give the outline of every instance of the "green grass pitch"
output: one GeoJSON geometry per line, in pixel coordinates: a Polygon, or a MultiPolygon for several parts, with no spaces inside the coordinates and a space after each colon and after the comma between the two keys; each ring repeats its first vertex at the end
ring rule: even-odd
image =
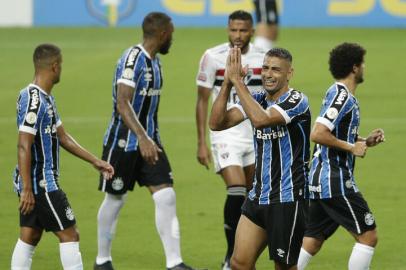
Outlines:
{"type": "MultiPolygon", "coordinates": [[[[329,50],[339,42],[348,41],[359,42],[367,48],[365,82],[356,89],[361,108],[361,134],[366,135],[373,128],[381,127],[385,130],[387,142],[375,149],[370,149],[365,159],[358,159],[356,171],[357,182],[375,215],[378,225],[379,241],[371,269],[405,269],[406,261],[405,253],[406,203],[405,159],[406,109],[405,75],[406,65],[406,30],[398,29],[281,29],[278,45],[289,49],[293,53],[295,73],[291,86],[303,91],[309,96],[314,120],[317,116],[323,95],[333,81],[328,71],[327,61],[329,50]]],[[[53,90],[64,126],[80,143],[99,156],[101,152],[102,138],[108,123],[111,112],[111,81],[116,60],[124,49],[139,42],[141,37],[139,29],[84,28],[78,29],[54,28],[26,29],[4,29],[0,30],[0,96],[0,269],[9,269],[11,254],[18,236],[18,200],[12,189],[11,175],[16,162],[16,149],[17,133],[15,123],[15,104],[19,89],[25,87],[33,78],[33,69],[31,60],[34,47],[39,43],[54,42],[63,49],[63,71],[61,81],[53,90]]],[[[173,168],[176,184],[178,214],[181,227],[182,254],[185,262],[200,267],[219,269],[226,249],[222,226],[222,209],[226,190],[220,178],[196,163],[196,133],[194,117],[196,94],[195,77],[199,60],[205,49],[226,41],[226,32],[222,29],[176,29],[173,46],[169,55],[161,57],[164,73],[164,88],[159,113],[161,136],[173,168]]],[[[129,196],[126,204],[120,215],[116,237],[113,244],[114,263],[117,269],[164,269],[165,262],[160,241],[155,229],[153,204],[147,190],[137,188],[129,196]]],[[[97,191],[98,175],[90,166],[62,151],[60,184],[67,193],[77,218],[81,238],[80,243],[85,269],[91,269],[96,255],[96,214],[104,195],[97,191]]],[[[343,229],[339,229],[309,265],[308,269],[345,269],[354,241],[343,229]]],[[[57,239],[50,233],[44,235],[34,255],[32,269],[42,270],[61,269],[57,239]]],[[[257,269],[274,269],[265,251],[257,263],[257,269]]]]}

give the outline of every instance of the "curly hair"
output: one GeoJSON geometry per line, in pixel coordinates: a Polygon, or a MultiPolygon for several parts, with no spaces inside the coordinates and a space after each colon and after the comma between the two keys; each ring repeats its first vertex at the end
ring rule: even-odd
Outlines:
{"type": "Polygon", "coordinates": [[[329,69],[332,75],[336,79],[342,79],[347,77],[353,70],[353,65],[360,66],[364,61],[364,55],[366,54],[366,50],[361,46],[355,43],[348,43],[346,42],[339,45],[332,49],[330,53],[329,64],[329,69]]]}

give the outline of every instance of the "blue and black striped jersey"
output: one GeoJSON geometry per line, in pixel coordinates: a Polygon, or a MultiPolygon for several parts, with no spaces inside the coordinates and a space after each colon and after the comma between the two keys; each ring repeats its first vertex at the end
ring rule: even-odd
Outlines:
{"type": "Polygon", "coordinates": [[[131,104],[140,122],[146,131],[149,137],[159,144],[160,140],[157,117],[162,85],[162,74],[160,61],[158,57],[151,58],[147,51],[141,45],[137,45],[126,50],[117,63],[113,81],[113,87],[112,91],[113,101],[113,110],[112,117],[104,138],[104,146],[125,151],[136,151],[138,146],[137,136],[126,127],[117,109],[117,88],[120,83],[127,85],[135,89],[131,102],[131,104]]]}
{"type": "MultiPolygon", "coordinates": [[[[17,125],[19,132],[25,132],[35,135],[34,142],[31,148],[31,172],[33,192],[35,194],[43,192],[50,192],[59,189],[58,181],[59,171],[59,140],[57,136],[57,129],[62,123],[57,112],[54,97],[48,94],[37,85],[31,84],[20,92],[17,103],[17,125]]],[[[23,182],[19,173],[18,165],[17,164],[14,176],[14,184],[17,192],[21,192],[23,187],[23,182]]]]}
{"type": "MultiPolygon", "coordinates": [[[[331,198],[337,196],[342,196],[359,191],[355,183],[353,173],[355,162],[355,157],[350,153],[325,146],[316,144],[312,161],[309,180],[309,192],[310,198],[331,198]]],[[[344,84],[339,83],[335,83],[327,91],[319,116],[316,121],[326,126],[332,133],[337,138],[352,144],[356,142],[360,123],[360,112],[357,99],[351,94],[344,84]]]]}
{"type": "Polygon", "coordinates": [[[264,109],[274,108],[280,112],[286,121],[286,125],[278,125],[261,128],[254,128],[254,136],[256,155],[256,171],[252,190],[249,193],[249,199],[256,201],[260,204],[265,205],[275,203],[293,202],[304,197],[304,188],[308,175],[308,163],[310,156],[310,148],[309,139],[311,120],[311,115],[309,107],[308,99],[302,92],[292,89],[285,93],[275,102],[266,99],[266,92],[264,92],[252,95],[264,109]]]}

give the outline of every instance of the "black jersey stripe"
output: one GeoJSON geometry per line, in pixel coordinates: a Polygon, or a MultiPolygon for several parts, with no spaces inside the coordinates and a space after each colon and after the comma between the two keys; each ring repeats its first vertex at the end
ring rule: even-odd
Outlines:
{"type": "Polygon", "coordinates": [[[134,46],[129,52],[125,60],[125,64],[124,66],[125,68],[129,68],[134,69],[138,60],[138,57],[142,54],[140,54],[142,50],[138,46],[134,46]]]}
{"type": "MultiPolygon", "coordinates": [[[[139,121],[146,131],[147,129],[147,119],[149,111],[150,103],[151,105],[152,96],[149,96],[147,93],[144,97],[144,100],[142,105],[141,110],[139,114],[139,121]]],[[[155,75],[152,71],[151,75],[151,79],[148,83],[148,86],[146,90],[148,91],[148,89],[153,89],[155,79],[155,75]]],[[[151,60],[147,58],[144,59],[146,59],[146,63],[148,70],[153,71],[153,70],[153,68],[151,60]]]]}
{"type": "MultiPolygon", "coordinates": [[[[350,95],[344,86],[343,86],[339,84],[336,85],[337,89],[337,93],[331,103],[329,107],[330,108],[336,108],[339,113],[343,107],[344,108],[345,105],[349,99],[350,95]]],[[[329,119],[327,115],[327,114],[328,109],[324,115],[324,117],[329,119]]]]}
{"type": "Polygon", "coordinates": [[[34,87],[29,87],[28,91],[29,97],[29,99],[26,110],[26,119],[24,119],[23,125],[29,127],[34,128],[36,121],[32,122],[31,121],[27,121],[27,117],[28,119],[32,114],[32,117],[37,117],[40,108],[41,102],[40,94],[40,90],[34,87]]]}

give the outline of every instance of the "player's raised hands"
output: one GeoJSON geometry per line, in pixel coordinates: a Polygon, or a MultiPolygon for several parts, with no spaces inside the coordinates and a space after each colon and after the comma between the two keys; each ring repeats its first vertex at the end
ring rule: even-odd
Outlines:
{"type": "Polygon", "coordinates": [[[147,136],[139,138],[139,146],[141,154],[144,160],[148,163],[154,165],[158,161],[159,157],[158,153],[162,151],[150,137],[147,136]]]}
{"type": "Polygon", "coordinates": [[[384,133],[383,129],[381,129],[380,128],[372,131],[366,139],[366,144],[368,147],[372,147],[377,145],[385,141],[384,133]]]}
{"type": "Polygon", "coordinates": [[[248,72],[248,66],[242,67],[241,62],[241,52],[240,48],[236,47],[231,48],[227,59],[226,66],[226,73],[225,77],[233,83],[233,84],[241,80],[245,77],[248,72]]]}
{"type": "Polygon", "coordinates": [[[35,202],[34,196],[31,188],[27,188],[27,189],[24,188],[20,194],[20,202],[19,206],[20,212],[24,215],[31,213],[34,208],[35,202]]]}

